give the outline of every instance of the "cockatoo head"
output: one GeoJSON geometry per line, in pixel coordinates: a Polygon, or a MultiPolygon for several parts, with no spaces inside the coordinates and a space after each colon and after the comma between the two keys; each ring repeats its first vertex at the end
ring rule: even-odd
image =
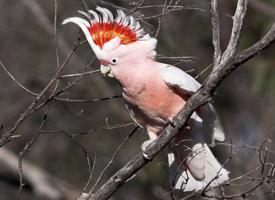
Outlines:
{"type": "Polygon", "coordinates": [[[130,67],[138,62],[142,62],[146,59],[154,59],[156,54],[155,50],[157,43],[157,39],[149,37],[149,34],[145,34],[144,30],[141,28],[140,23],[131,16],[127,15],[121,10],[117,10],[116,16],[114,17],[111,11],[105,8],[97,7],[96,11],[90,10],[88,12],[78,11],[88,19],[84,19],[79,17],[73,17],[65,19],[62,24],[65,24],[71,22],[77,24],[82,30],[85,36],[96,56],[101,61],[101,71],[103,75],[107,75],[111,77],[114,77],[118,68],[121,68],[126,66],[130,67]]]}

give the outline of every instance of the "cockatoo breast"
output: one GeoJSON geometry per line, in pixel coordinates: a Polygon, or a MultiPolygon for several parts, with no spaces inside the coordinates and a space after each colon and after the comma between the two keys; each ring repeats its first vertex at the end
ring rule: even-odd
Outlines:
{"type": "Polygon", "coordinates": [[[153,62],[148,66],[138,67],[134,68],[131,73],[129,71],[118,79],[121,83],[123,88],[123,97],[124,97],[126,106],[129,111],[131,116],[136,122],[136,123],[150,131],[155,133],[159,133],[166,125],[168,121],[172,119],[180,110],[184,105],[187,98],[183,95],[181,95],[176,91],[170,88],[162,79],[160,75],[160,71],[164,64],[153,62]]]}

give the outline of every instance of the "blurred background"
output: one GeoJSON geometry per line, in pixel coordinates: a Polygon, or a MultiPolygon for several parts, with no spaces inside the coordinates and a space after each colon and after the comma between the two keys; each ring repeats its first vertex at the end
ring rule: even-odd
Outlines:
{"type": "MultiPolygon", "coordinates": [[[[112,159],[114,152],[116,156],[96,188],[121,167],[139,150],[142,143],[147,137],[143,130],[138,129],[121,150],[117,151],[118,146],[126,139],[135,127],[125,109],[121,97],[98,101],[98,99],[120,95],[121,91],[117,82],[95,73],[85,76],[60,79],[56,92],[73,82],[72,86],[58,96],[64,100],[53,100],[41,109],[35,112],[25,120],[16,132],[20,137],[0,148],[0,199],[17,199],[20,183],[18,167],[18,155],[36,134],[36,139],[29,149],[23,155],[23,166],[24,186],[21,192],[21,199],[75,199],[86,185],[92,171],[91,179],[88,189],[92,187],[101,175],[104,168],[112,159]]],[[[166,1],[162,0],[147,0],[142,4],[138,1],[119,0],[115,1],[69,0],[57,0],[57,46],[54,31],[55,1],[17,0],[19,1],[0,0],[0,58],[3,64],[16,80],[32,92],[26,91],[16,83],[2,66],[0,70],[0,111],[1,133],[9,128],[32,101],[35,96],[31,93],[39,93],[52,77],[57,69],[56,47],[57,47],[59,62],[62,63],[76,43],[85,38],[74,25],[62,26],[61,23],[64,18],[77,15],[77,10],[93,9],[98,5],[114,9],[112,4],[130,10],[136,8],[134,15],[139,18],[146,30],[153,36],[157,33],[159,61],[174,64],[195,77],[199,75],[198,80],[202,83],[211,70],[213,53],[209,7],[209,1],[197,0],[166,1]],[[163,12],[165,3],[169,5],[160,19],[159,15],[163,12]]],[[[223,161],[233,156],[226,166],[231,172],[231,178],[239,177],[261,165],[262,158],[267,162],[274,162],[275,156],[272,152],[260,152],[258,148],[263,147],[275,152],[274,134],[275,122],[275,47],[273,46],[243,65],[226,79],[218,89],[214,99],[214,103],[225,130],[228,145],[218,145],[215,151],[223,161]]],[[[135,178],[123,186],[112,198],[121,200],[140,200],[169,199],[169,190],[166,157],[165,150],[156,159],[138,172],[135,178]]],[[[239,51],[243,50],[257,41],[268,31],[275,19],[275,0],[249,0],[239,51]]],[[[99,69],[99,64],[86,42],[78,48],[66,65],[63,75],[72,74],[99,69]]],[[[222,49],[226,47],[230,34],[236,1],[220,1],[222,49]]],[[[268,184],[257,188],[251,199],[275,199],[268,184]]],[[[242,186],[228,188],[229,194],[242,193],[253,187],[253,183],[246,179],[250,183],[242,186]]],[[[265,176],[256,170],[252,177],[265,176]]],[[[49,94],[55,89],[51,88],[49,94]]]]}

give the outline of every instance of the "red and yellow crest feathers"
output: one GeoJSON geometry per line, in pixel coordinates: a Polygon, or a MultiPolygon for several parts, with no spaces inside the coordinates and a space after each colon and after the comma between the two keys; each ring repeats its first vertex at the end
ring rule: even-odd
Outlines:
{"type": "Polygon", "coordinates": [[[100,46],[102,48],[104,44],[117,36],[121,39],[121,43],[124,44],[128,44],[137,41],[137,37],[135,33],[128,27],[124,27],[124,26],[115,22],[111,23],[107,23],[96,23],[94,24],[88,29],[96,45],[100,46]]]}
{"type": "Polygon", "coordinates": [[[95,44],[101,48],[102,48],[105,43],[116,37],[119,37],[121,41],[121,44],[129,44],[139,40],[145,39],[149,39],[151,37],[147,34],[146,36],[138,21],[134,20],[133,16],[127,16],[122,10],[117,10],[117,15],[115,19],[112,13],[106,8],[96,7],[97,12],[89,9],[88,13],[80,11],[80,13],[88,17],[90,23],[90,27],[87,27],[90,34],[95,44]]]}

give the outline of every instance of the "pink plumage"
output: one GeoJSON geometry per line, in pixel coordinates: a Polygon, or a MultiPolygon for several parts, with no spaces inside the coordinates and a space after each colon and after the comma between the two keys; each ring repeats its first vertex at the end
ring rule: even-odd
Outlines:
{"type": "MultiPolygon", "coordinates": [[[[87,20],[78,17],[74,17],[64,20],[64,24],[70,22],[76,23],[82,30],[95,54],[102,64],[101,69],[102,74],[112,77],[118,80],[122,87],[125,104],[133,120],[147,131],[150,140],[145,142],[142,146],[143,149],[159,135],[160,133],[173,118],[183,107],[190,96],[199,89],[200,84],[189,75],[178,68],[164,63],[160,63],[155,60],[157,40],[145,33],[138,22],[131,16],[126,15],[123,11],[118,10],[115,18],[108,9],[97,7],[97,12],[93,11],[88,13],[80,12],[88,18],[87,20]],[[120,33],[115,32],[114,26],[119,27],[120,33]]],[[[202,107],[193,114],[188,122],[188,126],[179,132],[168,148],[168,157],[170,177],[170,182],[175,189],[186,191],[203,190],[205,186],[210,187],[218,186],[227,180],[229,172],[219,163],[211,151],[207,144],[211,143],[214,144],[214,140],[224,141],[224,134],[220,125],[219,120],[212,105],[209,104],[202,107]]]]}

